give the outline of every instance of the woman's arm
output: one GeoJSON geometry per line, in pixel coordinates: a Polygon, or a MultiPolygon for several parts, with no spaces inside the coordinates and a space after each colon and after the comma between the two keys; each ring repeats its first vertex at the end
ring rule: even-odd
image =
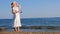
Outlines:
{"type": "Polygon", "coordinates": [[[16,12],[16,11],[12,9],[12,13],[15,14],[16,12]]]}
{"type": "Polygon", "coordinates": [[[16,6],[18,7],[16,13],[20,13],[20,5],[16,6]]]}

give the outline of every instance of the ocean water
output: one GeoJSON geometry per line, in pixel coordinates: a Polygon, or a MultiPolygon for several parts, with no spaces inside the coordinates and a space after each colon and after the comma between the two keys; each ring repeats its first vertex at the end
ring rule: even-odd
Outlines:
{"type": "MultiPolygon", "coordinates": [[[[21,19],[21,24],[22,24],[22,26],[54,26],[54,27],[60,27],[60,17],[57,17],[57,18],[23,18],[21,19]]],[[[2,27],[5,28],[5,30],[7,30],[8,31],[9,30],[9,31],[12,30],[13,31],[13,19],[0,19],[0,27],[2,27]],[[8,29],[8,30],[7,30],[8,29]]],[[[27,28],[27,29],[23,29],[21,28],[21,31],[24,31],[24,32],[46,32],[46,31],[57,31],[57,32],[60,32],[60,29],[59,30],[58,29],[55,29],[55,30],[48,30],[49,29],[43,28],[43,29],[37,29],[35,30],[35,29],[29,29],[27,28]]]]}

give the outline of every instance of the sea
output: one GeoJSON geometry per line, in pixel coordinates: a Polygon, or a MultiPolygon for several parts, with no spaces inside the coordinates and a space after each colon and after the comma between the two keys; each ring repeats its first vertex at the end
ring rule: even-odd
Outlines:
{"type": "MultiPolygon", "coordinates": [[[[23,32],[60,32],[60,17],[54,17],[50,18],[22,18],[20,19],[21,21],[22,26],[21,26],[20,30],[23,32]],[[33,27],[34,27],[34,28],[33,29],[33,27]],[[39,27],[40,27],[40,28],[39,29],[39,27]]],[[[13,26],[13,19],[0,19],[0,31],[6,31],[4,32],[11,31],[11,32],[14,31],[13,26]]]]}

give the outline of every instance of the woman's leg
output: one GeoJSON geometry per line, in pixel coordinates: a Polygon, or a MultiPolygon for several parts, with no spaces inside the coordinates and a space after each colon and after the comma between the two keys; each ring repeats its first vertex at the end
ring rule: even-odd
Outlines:
{"type": "Polygon", "coordinates": [[[20,28],[18,27],[17,26],[17,31],[20,32],[20,28]]]}
{"type": "Polygon", "coordinates": [[[17,27],[14,27],[14,31],[17,32],[17,27]]]}

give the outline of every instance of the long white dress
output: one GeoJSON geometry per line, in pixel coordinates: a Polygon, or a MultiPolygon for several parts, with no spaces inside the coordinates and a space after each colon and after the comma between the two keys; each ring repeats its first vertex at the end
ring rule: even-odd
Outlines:
{"type": "MultiPolygon", "coordinates": [[[[15,16],[13,17],[14,19],[14,26],[12,27],[21,27],[20,15],[20,12],[17,13],[13,15],[15,16]]],[[[13,10],[18,11],[19,11],[18,7],[13,7],[13,10]]]]}

